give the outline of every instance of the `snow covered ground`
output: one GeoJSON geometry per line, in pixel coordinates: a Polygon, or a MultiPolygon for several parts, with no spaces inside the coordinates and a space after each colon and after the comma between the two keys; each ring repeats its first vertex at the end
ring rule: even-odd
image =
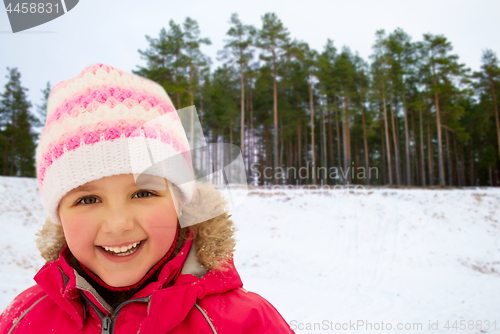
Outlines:
{"type": "MultiPolygon", "coordinates": [[[[347,332],[372,333],[500,333],[500,189],[482,188],[461,190],[420,190],[370,189],[351,192],[342,189],[326,191],[321,193],[303,190],[278,190],[252,189],[244,203],[233,211],[233,217],[239,229],[235,262],[246,288],[262,295],[276,307],[297,333],[347,332]],[[448,321],[449,330],[444,327],[448,321]]],[[[0,227],[0,310],[6,307],[17,294],[34,283],[32,277],[43,264],[34,244],[34,233],[41,227],[43,212],[35,179],[0,177],[0,227]]]]}

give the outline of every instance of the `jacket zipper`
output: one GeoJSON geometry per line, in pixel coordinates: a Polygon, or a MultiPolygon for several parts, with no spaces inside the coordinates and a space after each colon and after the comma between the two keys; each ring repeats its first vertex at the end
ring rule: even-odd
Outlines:
{"type": "Polygon", "coordinates": [[[117,306],[111,315],[104,315],[100,309],[81,291],[81,294],[85,299],[92,307],[100,319],[101,321],[101,334],[113,334],[114,327],[116,319],[117,319],[122,307],[127,304],[133,302],[149,302],[151,300],[151,296],[139,298],[128,300],[117,306]]]}
{"type": "Polygon", "coordinates": [[[101,319],[102,323],[102,329],[101,333],[104,334],[111,334],[111,327],[112,321],[110,317],[109,316],[105,316],[105,317],[101,319]]]}

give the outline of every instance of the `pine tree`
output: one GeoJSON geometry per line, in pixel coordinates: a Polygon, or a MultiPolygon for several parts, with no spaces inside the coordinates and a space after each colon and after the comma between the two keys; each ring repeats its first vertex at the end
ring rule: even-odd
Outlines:
{"type": "Polygon", "coordinates": [[[331,167],[337,166],[335,164],[334,148],[332,135],[333,129],[331,114],[333,110],[334,115],[333,118],[336,124],[337,157],[338,165],[339,167],[341,163],[340,152],[340,145],[338,124],[337,94],[338,87],[337,86],[336,74],[334,67],[337,60],[337,50],[334,45],[332,40],[328,39],[323,52],[318,57],[317,65],[318,67],[317,77],[319,81],[319,88],[322,94],[326,96],[328,111],[328,121],[329,125],[328,129],[329,133],[329,147],[330,163],[331,167]]]}
{"type": "Polygon", "coordinates": [[[344,162],[344,166],[343,170],[347,177],[346,182],[351,182],[352,172],[348,171],[352,169],[351,153],[352,155],[351,144],[351,126],[352,100],[356,94],[356,84],[355,80],[356,76],[356,70],[354,64],[354,58],[350,49],[344,46],[335,63],[334,70],[337,74],[336,78],[338,90],[340,98],[340,104],[342,107],[342,123],[344,162]]]}
{"type": "Polygon", "coordinates": [[[230,65],[239,64],[240,82],[240,147],[243,158],[245,155],[245,76],[245,71],[253,57],[253,51],[252,47],[256,33],[256,29],[250,25],[244,25],[240,20],[238,14],[234,13],[231,17],[230,22],[232,25],[226,34],[231,37],[225,41],[226,43],[223,50],[219,53],[222,57],[220,59],[227,60],[230,65]]]}
{"type": "Polygon", "coordinates": [[[45,89],[41,90],[42,94],[42,99],[41,104],[37,105],[36,104],[37,112],[37,121],[35,124],[36,127],[43,127],[45,124],[47,116],[47,109],[48,99],[51,91],[51,87],[50,82],[47,82],[45,89]]]}
{"type": "Polygon", "coordinates": [[[185,64],[187,72],[189,85],[188,92],[190,99],[190,105],[195,105],[195,96],[199,79],[199,73],[201,69],[209,64],[209,58],[202,53],[200,48],[203,44],[208,45],[212,44],[209,38],[200,38],[200,30],[197,21],[187,17],[183,23],[184,33],[184,46],[186,63],[185,64]]]}
{"type": "Polygon", "coordinates": [[[390,54],[391,62],[391,76],[395,84],[396,93],[402,98],[403,106],[404,124],[405,140],[406,184],[411,185],[410,156],[410,145],[407,110],[406,91],[406,79],[411,73],[412,68],[411,67],[414,62],[414,48],[411,43],[411,39],[409,35],[405,33],[402,29],[399,28],[389,35],[387,40],[388,50],[390,54]]]}
{"type": "Polygon", "coordinates": [[[0,97],[0,144],[3,149],[3,158],[0,162],[3,175],[35,177],[36,172],[35,165],[35,143],[37,136],[32,129],[37,120],[30,112],[31,104],[27,99],[26,94],[27,89],[22,87],[20,79],[21,75],[16,68],[7,68],[8,74],[6,77],[9,80],[5,86],[5,91],[0,97]]]}
{"type": "Polygon", "coordinates": [[[277,88],[278,74],[278,66],[279,66],[286,47],[289,42],[289,33],[282,23],[274,13],[266,13],[262,18],[263,25],[261,30],[260,30],[257,44],[265,53],[261,55],[261,59],[267,62],[272,71],[273,79],[273,123],[274,127],[273,142],[273,148],[274,154],[273,167],[275,171],[278,166],[278,92],[277,88]]]}
{"type": "Polygon", "coordinates": [[[203,85],[204,99],[204,108],[208,111],[204,119],[204,124],[207,128],[207,133],[211,132],[215,134],[215,143],[219,135],[227,136],[231,142],[231,132],[235,125],[236,113],[238,101],[236,97],[238,92],[237,84],[237,72],[231,67],[224,65],[216,69],[211,76],[206,79],[203,85]]]}
{"type": "Polygon", "coordinates": [[[369,151],[368,138],[372,135],[372,131],[368,129],[367,124],[367,115],[366,108],[367,96],[369,92],[370,85],[370,81],[368,71],[368,65],[357,53],[354,58],[355,73],[356,89],[356,101],[361,109],[361,115],[363,139],[365,158],[365,167],[367,175],[366,183],[370,186],[370,174],[369,151]]]}
{"type": "Polygon", "coordinates": [[[477,80],[476,87],[477,91],[486,95],[487,95],[491,102],[492,106],[492,110],[494,114],[496,127],[499,158],[500,160],[500,135],[499,106],[497,95],[500,90],[500,70],[498,58],[492,50],[487,49],[483,51],[482,60],[481,72],[475,72],[474,76],[477,80]]]}
{"type": "Polygon", "coordinates": [[[142,59],[146,60],[146,67],[138,66],[138,71],[133,71],[134,73],[152,80],[162,85],[172,98],[177,109],[181,109],[181,103],[183,96],[188,90],[187,85],[187,81],[184,75],[186,64],[186,60],[183,52],[185,48],[184,33],[180,25],[176,24],[173,20],[170,20],[168,32],[165,28],[161,28],[158,38],[152,38],[146,35],[146,38],[149,43],[149,48],[144,51],[138,50],[142,59]]]}
{"type": "MultiPolygon", "coordinates": [[[[186,60],[185,65],[188,78],[188,90],[190,107],[195,105],[195,95],[197,91],[200,78],[200,75],[202,68],[208,66],[210,61],[208,57],[203,54],[200,49],[202,44],[210,45],[211,43],[210,39],[206,38],[200,38],[200,30],[197,21],[187,17],[183,23],[184,33],[184,56],[186,60]]],[[[194,134],[194,109],[191,109],[190,126],[190,133],[194,134]]],[[[194,148],[194,136],[190,135],[190,146],[194,148]]]]}
{"type": "Polygon", "coordinates": [[[182,96],[186,93],[187,89],[186,80],[184,76],[186,61],[182,51],[185,49],[185,34],[180,25],[175,23],[172,19],[169,23],[170,28],[167,35],[169,52],[171,57],[170,70],[172,72],[173,78],[169,86],[166,87],[168,92],[174,96],[175,96],[175,100],[177,109],[181,109],[181,102],[182,96]]]}
{"type": "MultiPolygon", "coordinates": [[[[295,41],[285,47],[285,53],[280,68],[280,87],[278,95],[280,110],[279,114],[281,147],[280,159],[283,158],[284,147],[287,147],[287,164],[296,167],[302,167],[303,160],[309,161],[309,148],[307,142],[307,125],[310,124],[307,120],[307,110],[310,110],[311,101],[310,94],[309,75],[311,71],[310,64],[304,63],[304,49],[298,46],[302,44],[295,41]],[[295,152],[291,149],[295,146],[295,152]],[[305,144],[302,142],[305,138],[305,144]]],[[[289,176],[289,184],[297,184],[301,181],[294,175],[289,176]]],[[[271,80],[269,87],[272,87],[272,77],[271,80]]]]}
{"type": "Polygon", "coordinates": [[[374,54],[370,56],[373,60],[371,65],[373,81],[373,92],[376,97],[381,98],[381,102],[383,111],[385,142],[385,149],[387,153],[387,159],[388,181],[389,184],[393,184],[393,173],[391,157],[387,109],[386,92],[387,83],[389,80],[390,69],[389,64],[390,61],[386,45],[386,37],[384,29],[376,32],[376,41],[372,48],[374,50],[374,54]]]}
{"type": "Polygon", "coordinates": [[[314,83],[315,77],[318,72],[317,65],[317,59],[318,55],[316,51],[310,48],[308,44],[304,42],[294,42],[291,51],[294,54],[303,70],[303,74],[306,78],[308,89],[308,99],[311,134],[311,147],[312,169],[312,183],[316,184],[317,174],[316,176],[317,166],[315,136],[316,136],[315,129],[315,110],[314,83]]]}
{"type": "Polygon", "coordinates": [[[453,80],[464,76],[466,70],[464,65],[458,63],[458,56],[450,54],[452,50],[452,46],[445,36],[440,35],[424,34],[424,40],[418,45],[421,53],[423,72],[426,72],[427,82],[429,89],[433,94],[433,98],[436,118],[436,123],[438,138],[438,156],[439,182],[441,186],[445,186],[445,178],[443,152],[442,139],[442,131],[441,110],[440,99],[446,90],[453,89],[453,80]]]}

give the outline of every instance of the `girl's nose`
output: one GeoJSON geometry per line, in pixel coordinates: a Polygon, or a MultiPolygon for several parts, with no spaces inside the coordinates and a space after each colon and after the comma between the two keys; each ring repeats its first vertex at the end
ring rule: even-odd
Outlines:
{"type": "Polygon", "coordinates": [[[135,224],[133,215],[125,208],[117,208],[111,209],[110,207],[107,212],[103,214],[102,218],[102,223],[101,228],[102,232],[106,233],[115,234],[121,234],[127,231],[133,230],[135,224]]]}

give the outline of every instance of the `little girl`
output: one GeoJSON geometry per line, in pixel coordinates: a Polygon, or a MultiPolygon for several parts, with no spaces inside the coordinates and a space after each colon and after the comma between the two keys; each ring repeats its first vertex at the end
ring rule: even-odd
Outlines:
{"type": "Polygon", "coordinates": [[[45,224],[38,234],[37,245],[46,263],[34,277],[37,284],[18,295],[0,316],[0,334],[20,333],[113,333],[117,334],[160,333],[293,333],[276,309],[261,296],[245,290],[232,261],[234,246],[234,226],[227,212],[194,225],[181,227],[178,216],[202,217],[227,204],[217,189],[207,184],[191,182],[176,182],[179,173],[192,168],[188,140],[167,93],[156,83],[118,70],[109,66],[98,64],[86,68],[77,77],[59,84],[52,90],[48,103],[48,116],[37,150],[37,173],[41,197],[47,213],[45,224]],[[146,171],[151,156],[162,159],[182,153],[181,165],[159,174],[156,169],[149,169],[150,175],[141,175],[141,184],[137,182],[137,166],[144,166],[146,171]],[[135,149],[147,139],[150,144],[150,153],[135,149]]]}

